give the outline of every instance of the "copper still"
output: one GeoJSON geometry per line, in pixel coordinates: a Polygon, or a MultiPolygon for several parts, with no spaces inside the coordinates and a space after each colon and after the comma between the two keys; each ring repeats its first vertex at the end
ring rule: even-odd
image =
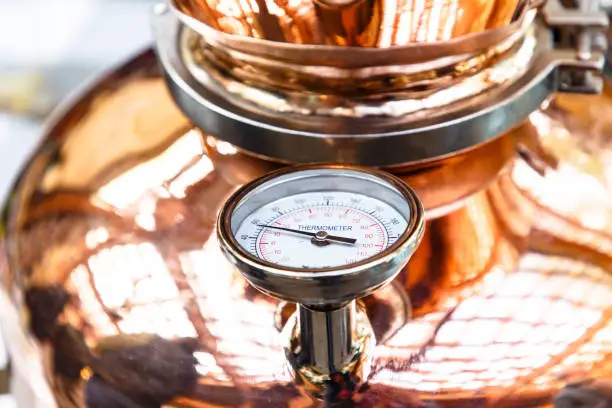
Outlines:
{"type": "Polygon", "coordinates": [[[0,311],[23,407],[115,407],[122,408],[201,407],[606,407],[612,404],[612,85],[604,74],[608,17],[596,1],[460,0],[176,0],[156,5],[151,17],[155,34],[155,46],[109,72],[67,103],[50,119],[47,134],[17,182],[0,221],[0,311]],[[222,255],[215,235],[217,214],[231,193],[247,182],[288,165],[317,162],[374,167],[398,176],[416,191],[425,209],[425,233],[415,255],[394,281],[361,300],[376,341],[366,378],[330,374],[322,396],[315,396],[286,364],[281,334],[297,307],[255,290],[222,255]]]}

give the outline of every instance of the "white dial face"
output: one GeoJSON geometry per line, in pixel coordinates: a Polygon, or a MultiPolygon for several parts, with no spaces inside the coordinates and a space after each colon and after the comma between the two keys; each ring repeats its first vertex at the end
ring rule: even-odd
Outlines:
{"type": "Polygon", "coordinates": [[[300,268],[318,268],[335,267],[351,264],[372,257],[390,246],[403,234],[407,227],[407,221],[395,208],[375,198],[354,193],[325,191],[303,193],[283,198],[264,205],[247,216],[235,233],[237,240],[244,249],[259,258],[278,265],[300,268]]]}

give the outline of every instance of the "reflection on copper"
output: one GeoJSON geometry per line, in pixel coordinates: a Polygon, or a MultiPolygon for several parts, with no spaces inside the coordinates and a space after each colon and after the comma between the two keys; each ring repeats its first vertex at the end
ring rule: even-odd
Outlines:
{"type": "Polygon", "coordinates": [[[126,210],[134,203],[139,201],[149,192],[154,191],[159,195],[163,196],[169,193],[160,191],[158,186],[170,183],[170,188],[178,189],[177,193],[184,196],[184,189],[195,182],[204,178],[212,169],[212,165],[207,158],[201,158],[204,151],[201,138],[199,133],[192,131],[177,140],[161,154],[153,159],[138,165],[113,180],[99,189],[94,199],[102,206],[109,206],[117,211],[126,210]],[[183,183],[183,190],[179,188],[183,183]]]}
{"type": "Polygon", "coordinates": [[[50,163],[53,168],[46,172],[42,182],[46,191],[79,189],[87,189],[94,185],[100,185],[107,179],[112,179],[134,160],[138,161],[149,155],[155,156],[161,148],[184,130],[188,123],[172,101],[167,98],[167,91],[163,83],[155,78],[147,77],[144,69],[139,78],[135,78],[113,92],[102,92],[82,101],[84,107],[91,104],[92,108],[87,110],[87,116],[80,121],[78,126],[70,127],[66,131],[70,141],[62,145],[55,162],[50,163]],[[119,116],[131,114],[130,122],[108,121],[107,116],[119,116]],[[121,148],[116,151],[106,148],[110,145],[116,145],[121,148]],[[155,112],[152,117],[142,116],[142,112],[155,112]],[[131,153],[129,157],[124,156],[127,151],[131,153]]]}
{"type": "MultiPolygon", "coordinates": [[[[251,109],[256,107],[266,112],[292,113],[311,116],[368,117],[382,117],[397,118],[405,121],[421,117],[440,108],[459,103],[493,88],[508,86],[521,76],[529,66],[536,51],[536,40],[531,25],[535,16],[535,10],[527,11],[515,32],[487,48],[454,56],[441,57],[436,59],[375,66],[355,64],[347,66],[328,66],[323,62],[316,63],[308,60],[293,62],[280,57],[264,58],[260,56],[242,52],[233,52],[214,43],[210,43],[206,37],[194,32],[186,35],[182,42],[182,54],[187,68],[196,80],[208,87],[212,81],[215,91],[223,94],[237,104],[251,109]],[[354,86],[356,77],[360,82],[359,87],[354,86]]],[[[369,58],[365,55],[357,61],[369,58]]]]}
{"type": "MultiPolygon", "coordinates": [[[[612,219],[608,210],[612,207],[612,201],[606,189],[602,189],[602,185],[607,186],[612,185],[610,170],[611,158],[607,150],[600,150],[597,145],[609,146],[609,140],[603,137],[593,137],[590,127],[587,133],[592,140],[584,142],[564,126],[564,121],[555,118],[555,106],[551,105],[550,109],[554,114],[547,116],[537,112],[530,116],[530,121],[543,136],[541,140],[542,148],[564,159],[555,172],[544,175],[549,181],[546,185],[548,189],[533,192],[542,203],[547,206],[553,206],[556,212],[574,217],[579,214],[578,222],[595,230],[603,231],[612,227],[612,219]],[[577,193],[567,195],[566,199],[561,202],[554,202],[553,198],[558,191],[567,189],[577,193]]],[[[602,119],[594,119],[593,127],[600,127],[605,124],[596,124],[602,119]]],[[[607,114],[600,111],[600,115],[607,114]]]]}
{"type": "MultiPolygon", "coordinates": [[[[500,269],[492,272],[472,295],[459,304],[436,334],[434,341],[430,339],[441,315],[432,314],[408,323],[391,339],[377,350],[380,358],[393,358],[399,354],[407,356],[418,351],[425,343],[429,343],[423,359],[413,366],[411,371],[406,373],[383,369],[378,375],[381,381],[427,391],[456,391],[516,386],[519,378],[523,384],[554,358],[561,358],[557,370],[576,363],[590,364],[604,360],[612,348],[604,339],[612,334],[610,324],[595,331],[589,330],[610,317],[601,311],[610,308],[612,278],[600,269],[593,268],[585,270],[583,263],[535,254],[524,257],[516,271],[508,273],[500,269]],[[567,350],[577,344],[584,346],[575,353],[567,350]],[[594,333],[599,333],[599,339],[595,340],[594,333]]],[[[537,384],[540,389],[555,385],[541,381],[537,384]]]]}
{"type": "Polygon", "coordinates": [[[85,238],[86,244],[89,249],[93,249],[106,242],[109,238],[109,233],[107,229],[102,227],[95,229],[91,230],[87,233],[85,238]]]}
{"type": "Polygon", "coordinates": [[[365,1],[345,0],[252,1],[220,0],[175,0],[177,7],[183,12],[225,33],[297,44],[321,44],[347,46],[378,47],[383,48],[403,44],[443,41],[501,26],[510,23],[518,4],[518,0],[482,0],[478,1],[448,0],[429,2],[421,0],[395,0],[391,1],[369,0],[365,1]]]}

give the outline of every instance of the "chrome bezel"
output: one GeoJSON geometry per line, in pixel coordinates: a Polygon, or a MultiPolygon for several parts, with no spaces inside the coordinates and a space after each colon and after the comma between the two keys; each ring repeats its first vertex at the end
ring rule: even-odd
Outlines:
{"type": "Polygon", "coordinates": [[[221,210],[218,219],[218,236],[221,247],[226,256],[254,286],[266,293],[285,300],[309,304],[329,304],[330,300],[339,303],[364,296],[390,281],[406,264],[422,239],[424,228],[424,211],[422,205],[415,192],[399,179],[385,172],[346,165],[326,164],[314,164],[289,167],[273,172],[242,187],[231,196],[221,210]],[[296,268],[279,265],[261,259],[251,254],[240,245],[233,232],[232,226],[234,213],[250,198],[254,197],[256,192],[278,180],[290,181],[295,179],[287,176],[303,174],[312,170],[329,171],[328,175],[354,177],[362,176],[373,183],[378,183],[377,187],[384,186],[399,195],[405,202],[409,211],[405,216],[408,223],[406,229],[393,245],[376,255],[353,264],[327,268],[296,268]]]}

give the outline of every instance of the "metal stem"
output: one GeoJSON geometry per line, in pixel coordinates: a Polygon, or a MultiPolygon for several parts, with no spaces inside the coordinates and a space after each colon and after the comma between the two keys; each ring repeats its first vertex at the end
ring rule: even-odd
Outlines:
{"type": "Polygon", "coordinates": [[[298,305],[300,332],[300,341],[302,348],[301,356],[305,359],[304,363],[314,368],[321,373],[328,374],[339,372],[354,358],[353,336],[355,323],[355,300],[338,308],[318,309],[302,304],[298,305]]]}

